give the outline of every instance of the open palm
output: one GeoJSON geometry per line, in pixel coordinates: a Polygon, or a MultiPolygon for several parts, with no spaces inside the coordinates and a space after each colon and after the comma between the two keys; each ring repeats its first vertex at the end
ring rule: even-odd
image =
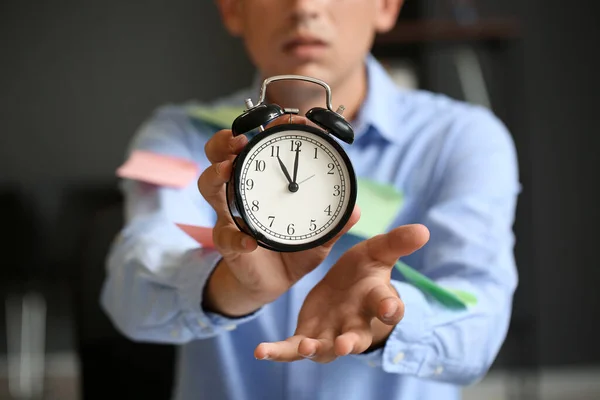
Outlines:
{"type": "Polygon", "coordinates": [[[277,361],[292,361],[308,358],[318,362],[329,362],[340,356],[364,352],[384,335],[377,333],[375,328],[377,321],[381,325],[387,325],[387,335],[402,318],[404,313],[404,305],[391,283],[391,271],[396,260],[415,251],[424,245],[429,239],[429,232],[423,225],[406,225],[359,243],[346,252],[307,296],[299,314],[297,328],[294,335],[280,342],[259,344],[254,352],[257,359],[267,359],[277,361]]]}

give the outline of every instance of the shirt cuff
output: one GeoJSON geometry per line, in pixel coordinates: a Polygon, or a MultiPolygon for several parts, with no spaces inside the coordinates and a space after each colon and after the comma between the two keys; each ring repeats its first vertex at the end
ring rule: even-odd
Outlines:
{"type": "Polygon", "coordinates": [[[239,325],[250,321],[258,317],[262,313],[262,308],[249,315],[237,318],[232,318],[213,312],[208,312],[202,308],[202,298],[205,287],[209,279],[221,258],[221,255],[213,249],[200,248],[187,251],[184,262],[188,265],[181,269],[182,272],[177,280],[179,297],[181,308],[184,314],[189,329],[198,337],[214,336],[224,331],[230,331],[235,329],[239,325]]]}

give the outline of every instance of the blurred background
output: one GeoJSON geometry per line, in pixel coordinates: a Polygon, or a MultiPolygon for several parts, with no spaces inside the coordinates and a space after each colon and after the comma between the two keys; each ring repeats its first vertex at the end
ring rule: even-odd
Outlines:
{"type": "MultiPolygon", "coordinates": [[[[103,276],[104,258],[110,241],[121,225],[120,200],[114,170],[122,163],[126,145],[138,126],[157,106],[194,99],[208,100],[248,85],[254,73],[240,43],[225,35],[212,0],[91,1],[29,2],[2,0],[0,4],[0,215],[2,255],[0,273],[0,399],[104,399],[119,395],[156,400],[169,398],[175,353],[174,347],[131,343],[116,333],[98,307],[98,295],[103,276]]],[[[395,31],[378,38],[372,52],[383,62],[399,85],[430,90],[492,108],[511,130],[517,147],[523,186],[515,227],[520,278],[509,335],[488,378],[465,391],[465,399],[600,399],[600,342],[595,325],[600,313],[599,272],[596,254],[600,219],[598,185],[600,138],[598,130],[600,97],[599,29],[593,1],[407,0],[395,31]]]]}

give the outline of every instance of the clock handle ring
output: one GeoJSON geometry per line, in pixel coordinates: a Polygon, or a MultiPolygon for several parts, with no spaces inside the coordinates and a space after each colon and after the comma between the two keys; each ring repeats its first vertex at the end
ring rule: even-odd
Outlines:
{"type": "Polygon", "coordinates": [[[326,105],[329,110],[333,112],[332,103],[332,94],[330,86],[325,82],[319,79],[300,75],[276,75],[278,76],[273,76],[264,80],[260,92],[259,102],[256,106],[263,104],[265,100],[267,87],[271,83],[284,80],[297,80],[304,81],[317,84],[321,86],[325,89],[326,93],[326,105]]]}

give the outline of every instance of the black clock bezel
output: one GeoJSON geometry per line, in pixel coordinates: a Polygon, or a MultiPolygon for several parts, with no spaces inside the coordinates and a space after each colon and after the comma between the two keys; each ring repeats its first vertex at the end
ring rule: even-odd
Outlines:
{"type": "Polygon", "coordinates": [[[257,240],[258,245],[267,249],[280,252],[293,252],[302,251],[317,247],[326,243],[339,233],[347,223],[355,207],[357,196],[357,180],[353,166],[348,156],[338,142],[327,133],[315,127],[301,124],[282,124],[268,128],[254,136],[234,160],[232,173],[230,179],[226,184],[226,194],[228,207],[233,220],[239,229],[257,240]],[[300,131],[316,135],[329,143],[338,153],[345,164],[349,175],[348,205],[337,225],[325,235],[313,241],[296,245],[283,244],[265,237],[260,231],[253,229],[242,202],[241,194],[237,186],[242,170],[243,161],[257,144],[268,137],[281,132],[290,130],[300,131]]]}

